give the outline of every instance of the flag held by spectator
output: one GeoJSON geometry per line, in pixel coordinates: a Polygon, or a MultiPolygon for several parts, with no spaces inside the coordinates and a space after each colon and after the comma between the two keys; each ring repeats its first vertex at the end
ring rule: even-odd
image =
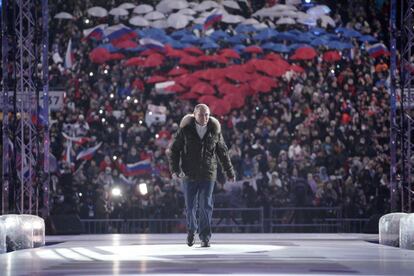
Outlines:
{"type": "Polygon", "coordinates": [[[371,57],[376,58],[380,56],[387,56],[390,54],[386,46],[382,43],[378,43],[370,46],[366,46],[368,47],[366,48],[368,52],[371,57]]]}
{"type": "Polygon", "coordinates": [[[97,40],[98,41],[102,39],[104,35],[104,32],[105,28],[109,25],[105,24],[101,24],[96,26],[95,27],[83,30],[84,40],[91,39],[97,40]]]}
{"type": "Polygon", "coordinates": [[[111,26],[105,29],[104,32],[105,37],[112,43],[115,43],[120,41],[127,40],[137,37],[137,33],[132,29],[122,24],[118,24],[118,25],[111,26]]]}
{"type": "Polygon", "coordinates": [[[76,160],[81,160],[79,159],[86,160],[90,160],[102,144],[102,142],[100,142],[100,143],[93,147],[83,150],[77,154],[76,160]]]}
{"type": "Polygon", "coordinates": [[[146,159],[148,160],[143,160],[136,163],[128,164],[126,166],[125,175],[128,176],[132,176],[150,174],[152,171],[152,167],[150,161],[151,160],[146,159]]]}
{"type": "Polygon", "coordinates": [[[73,67],[74,59],[74,54],[72,50],[72,43],[70,38],[69,40],[65,56],[65,68],[70,69],[73,67]]]}
{"type": "Polygon", "coordinates": [[[81,145],[85,143],[93,140],[92,138],[88,137],[72,137],[63,132],[62,133],[63,137],[68,140],[72,142],[76,142],[74,143],[81,145]]]}
{"type": "Polygon", "coordinates": [[[139,42],[140,44],[145,46],[150,49],[152,49],[163,52],[165,49],[164,44],[159,41],[155,40],[156,39],[147,38],[143,38],[139,40],[139,42]]]}
{"type": "Polygon", "coordinates": [[[221,21],[223,17],[221,14],[214,13],[212,14],[206,18],[206,19],[203,26],[204,30],[206,30],[210,28],[210,27],[216,23],[221,21]]]}

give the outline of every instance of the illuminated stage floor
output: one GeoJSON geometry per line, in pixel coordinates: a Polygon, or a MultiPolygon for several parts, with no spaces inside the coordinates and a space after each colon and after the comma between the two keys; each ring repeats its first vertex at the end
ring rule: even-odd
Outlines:
{"type": "Polygon", "coordinates": [[[134,274],[153,275],[188,275],[203,274],[226,275],[271,275],[414,275],[414,251],[405,250],[376,244],[377,235],[342,234],[214,234],[210,248],[200,248],[199,241],[191,248],[184,244],[185,234],[137,234],[135,235],[92,235],[70,236],[48,236],[47,241],[50,245],[41,248],[18,251],[0,255],[0,275],[130,275],[134,274]]]}

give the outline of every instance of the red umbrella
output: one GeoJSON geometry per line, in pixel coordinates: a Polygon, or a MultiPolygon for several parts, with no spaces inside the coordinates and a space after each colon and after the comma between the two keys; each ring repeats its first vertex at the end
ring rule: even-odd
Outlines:
{"type": "Polygon", "coordinates": [[[232,70],[228,69],[231,67],[228,67],[225,74],[226,77],[232,80],[242,82],[247,81],[251,79],[251,75],[241,70],[242,69],[236,70],[232,70]]]}
{"type": "Polygon", "coordinates": [[[214,88],[209,84],[205,82],[201,81],[200,81],[195,84],[195,85],[191,87],[191,91],[192,93],[196,93],[206,95],[213,95],[215,92],[214,88]]]}
{"type": "Polygon", "coordinates": [[[222,69],[210,68],[212,69],[210,69],[199,71],[197,71],[201,73],[198,76],[202,79],[208,80],[212,80],[220,78],[222,75],[223,74],[222,69]]]}
{"type": "Polygon", "coordinates": [[[304,68],[298,65],[293,64],[293,65],[290,66],[290,70],[291,70],[298,73],[303,73],[305,71],[304,68]]]}
{"type": "Polygon", "coordinates": [[[201,96],[200,95],[195,93],[189,92],[191,93],[186,93],[178,97],[183,100],[188,100],[197,99],[201,96]]]}
{"type": "Polygon", "coordinates": [[[323,60],[327,62],[335,62],[340,60],[341,58],[340,52],[332,50],[334,51],[328,51],[323,54],[323,60]]]}
{"type": "Polygon", "coordinates": [[[183,93],[187,91],[187,89],[182,86],[181,85],[176,83],[176,84],[166,87],[165,90],[168,91],[179,93],[183,93]]]}
{"type": "Polygon", "coordinates": [[[199,61],[196,57],[190,56],[185,56],[180,59],[179,64],[184,65],[196,66],[199,65],[200,62],[199,61]]]}
{"type": "Polygon", "coordinates": [[[198,48],[194,47],[186,47],[188,48],[184,48],[184,51],[187,53],[198,56],[201,55],[205,54],[204,53],[203,51],[198,48]]]}
{"type": "Polygon", "coordinates": [[[274,61],[281,59],[283,59],[279,54],[271,52],[272,53],[267,54],[265,57],[266,59],[274,61]]]}
{"type": "Polygon", "coordinates": [[[257,71],[262,72],[270,76],[274,77],[278,77],[282,76],[286,72],[288,68],[286,68],[283,66],[278,66],[276,62],[274,62],[267,60],[258,59],[254,59],[248,62],[252,64],[255,66],[255,67],[257,71]]]}
{"type": "Polygon", "coordinates": [[[229,83],[225,83],[219,86],[218,87],[219,93],[222,94],[233,94],[238,92],[239,86],[234,85],[229,83]]]}
{"type": "Polygon", "coordinates": [[[244,106],[245,104],[245,96],[241,94],[237,93],[239,94],[228,94],[224,96],[223,100],[228,101],[230,104],[232,108],[240,108],[244,106]]]}
{"type": "Polygon", "coordinates": [[[225,100],[220,99],[210,104],[210,109],[211,113],[216,115],[221,116],[228,114],[231,110],[231,106],[229,102],[225,100]]]}
{"type": "Polygon", "coordinates": [[[204,95],[200,97],[197,100],[198,103],[203,103],[207,105],[210,105],[220,99],[212,95],[204,95]]]}
{"type": "Polygon", "coordinates": [[[231,58],[240,59],[240,56],[238,52],[233,49],[225,48],[227,49],[223,49],[220,51],[220,55],[227,58],[231,58]]]}
{"type": "Polygon", "coordinates": [[[274,80],[270,78],[266,77],[262,76],[264,77],[257,78],[249,82],[249,83],[251,87],[255,92],[262,93],[266,93],[270,92],[272,88],[277,87],[277,82],[274,80]]]}
{"type": "Polygon", "coordinates": [[[249,53],[254,53],[259,54],[263,53],[262,47],[261,49],[259,46],[258,46],[253,45],[245,48],[244,49],[243,51],[249,53]]]}
{"type": "Polygon", "coordinates": [[[135,42],[130,40],[124,40],[122,41],[118,41],[114,43],[112,43],[115,47],[123,49],[134,48],[135,48],[139,45],[135,42]]]}
{"type": "Polygon", "coordinates": [[[180,58],[186,56],[187,54],[180,50],[177,50],[171,47],[166,48],[166,56],[174,58],[180,58]]]}
{"type": "Polygon", "coordinates": [[[192,75],[183,75],[178,78],[176,78],[176,81],[183,86],[187,87],[191,87],[192,86],[197,82],[200,80],[196,77],[192,75]]]}
{"type": "Polygon", "coordinates": [[[140,54],[140,56],[150,56],[154,54],[160,54],[159,52],[153,49],[147,49],[143,51],[140,54]]]}
{"type": "Polygon", "coordinates": [[[144,64],[145,60],[139,57],[135,57],[128,59],[124,64],[124,66],[142,66],[144,64]]]}
{"type": "Polygon", "coordinates": [[[110,55],[110,53],[107,49],[99,47],[94,49],[89,53],[89,60],[90,58],[91,62],[101,64],[107,61],[107,60],[110,55]]]}
{"type": "Polygon", "coordinates": [[[295,53],[290,58],[290,59],[297,60],[309,60],[315,58],[317,55],[317,53],[315,49],[311,47],[303,47],[296,49],[295,53]]]}
{"type": "Polygon", "coordinates": [[[146,59],[144,65],[143,63],[143,67],[155,67],[159,66],[163,63],[164,59],[164,57],[162,55],[158,54],[153,54],[146,59]]]}
{"type": "Polygon", "coordinates": [[[120,53],[113,53],[109,55],[107,59],[108,60],[120,60],[125,58],[125,55],[124,55],[120,53]]]}
{"type": "Polygon", "coordinates": [[[211,80],[210,82],[211,84],[216,86],[218,88],[224,84],[228,84],[229,83],[228,81],[223,74],[224,74],[222,70],[219,77],[216,78],[211,80]]]}
{"type": "Polygon", "coordinates": [[[180,67],[176,67],[174,68],[168,72],[168,75],[171,76],[177,76],[182,75],[188,73],[188,72],[189,71],[184,68],[180,67]]]}
{"type": "Polygon", "coordinates": [[[161,82],[163,82],[167,80],[165,77],[161,76],[152,76],[146,80],[146,83],[151,84],[161,82]]]}

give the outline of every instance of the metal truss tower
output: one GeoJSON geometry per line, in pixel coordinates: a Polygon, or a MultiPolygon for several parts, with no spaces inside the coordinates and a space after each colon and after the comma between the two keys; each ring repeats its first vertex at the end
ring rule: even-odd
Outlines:
{"type": "MultiPolygon", "coordinates": [[[[399,171],[401,174],[401,184],[399,185],[401,197],[401,211],[406,212],[413,212],[414,194],[413,173],[412,166],[414,161],[413,150],[413,141],[414,119],[413,115],[414,107],[414,91],[411,90],[414,88],[414,61],[413,57],[414,35],[413,24],[414,0],[403,0],[401,3],[401,53],[400,71],[401,97],[401,111],[399,115],[400,135],[400,141],[397,154],[400,158],[398,164],[400,168],[399,171]]],[[[391,10],[394,8],[394,19],[391,15],[391,28],[393,28],[392,20],[396,24],[395,16],[396,8],[396,0],[393,0],[391,10]]],[[[391,67],[391,78],[396,77],[395,55],[394,57],[394,71],[391,67]]],[[[391,50],[391,54],[396,53],[395,45],[391,50]]],[[[391,29],[391,33],[397,35],[395,28],[391,29]]],[[[393,172],[390,173],[392,177],[393,172]]]]}
{"type": "Polygon", "coordinates": [[[2,128],[2,160],[1,213],[39,214],[40,207],[43,215],[48,215],[49,177],[49,166],[48,79],[48,0],[7,0],[3,2],[2,13],[2,84],[3,113],[2,128]],[[42,95],[43,108],[39,109],[39,95],[41,89],[42,95]]]}

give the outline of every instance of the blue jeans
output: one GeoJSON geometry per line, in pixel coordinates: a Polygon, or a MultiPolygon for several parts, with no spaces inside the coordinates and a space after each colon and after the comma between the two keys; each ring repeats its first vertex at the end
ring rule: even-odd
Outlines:
{"type": "Polygon", "coordinates": [[[201,240],[209,240],[211,236],[211,224],[213,208],[213,195],[212,197],[215,182],[207,180],[189,180],[186,176],[183,180],[183,191],[185,198],[186,209],[187,227],[187,231],[195,233],[198,229],[199,236],[201,240]],[[199,219],[197,225],[197,208],[198,210],[199,219]]]}

